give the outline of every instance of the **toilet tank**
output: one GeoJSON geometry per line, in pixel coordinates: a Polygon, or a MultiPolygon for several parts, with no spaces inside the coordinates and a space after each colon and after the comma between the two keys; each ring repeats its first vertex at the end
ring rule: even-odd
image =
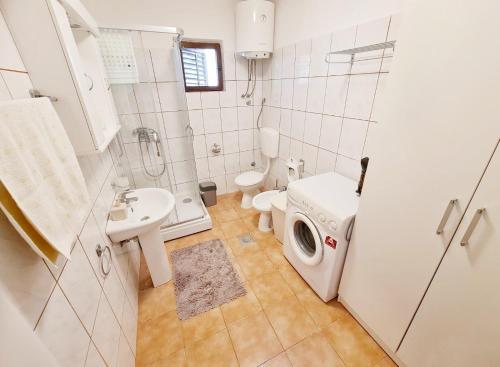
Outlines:
{"type": "Polygon", "coordinates": [[[261,153],[270,158],[275,158],[278,156],[279,148],[279,132],[273,128],[265,127],[260,129],[260,137],[261,153]]]}

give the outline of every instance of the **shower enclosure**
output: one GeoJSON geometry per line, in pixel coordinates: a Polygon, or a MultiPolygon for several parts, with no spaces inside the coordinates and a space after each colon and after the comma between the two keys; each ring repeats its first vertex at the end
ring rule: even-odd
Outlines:
{"type": "Polygon", "coordinates": [[[103,33],[101,47],[108,74],[110,85],[122,126],[115,144],[114,154],[118,169],[118,175],[127,177],[131,188],[141,188],[152,187],[165,188],[174,194],[176,201],[175,208],[162,227],[164,241],[211,228],[211,220],[199,194],[197,172],[193,144],[193,135],[190,124],[184,85],[179,44],[182,31],[177,28],[163,27],[133,27],[127,28],[107,27],[100,29],[103,33]]]}

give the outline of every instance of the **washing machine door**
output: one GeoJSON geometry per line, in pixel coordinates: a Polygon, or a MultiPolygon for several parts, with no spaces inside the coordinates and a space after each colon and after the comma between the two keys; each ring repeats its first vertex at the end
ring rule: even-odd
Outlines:
{"type": "Polygon", "coordinates": [[[288,224],[288,230],[290,245],[297,257],[305,264],[312,266],[314,266],[320,263],[323,257],[323,244],[321,240],[321,237],[314,223],[304,214],[297,212],[290,216],[288,224]]]}

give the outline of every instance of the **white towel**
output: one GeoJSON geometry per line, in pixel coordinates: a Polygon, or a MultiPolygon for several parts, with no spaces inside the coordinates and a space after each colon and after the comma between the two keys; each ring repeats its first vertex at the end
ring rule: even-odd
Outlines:
{"type": "MultiPolygon", "coordinates": [[[[0,180],[27,220],[57,253],[69,259],[72,245],[75,241],[77,233],[81,230],[84,221],[89,211],[89,198],[84,179],[72,146],[59,118],[50,101],[46,97],[0,102],[0,180]]],[[[5,212],[16,228],[37,253],[45,257],[40,248],[41,244],[31,236],[15,215],[7,212],[0,202],[0,206],[5,212]]],[[[54,263],[57,259],[50,257],[47,259],[54,263]]]]}

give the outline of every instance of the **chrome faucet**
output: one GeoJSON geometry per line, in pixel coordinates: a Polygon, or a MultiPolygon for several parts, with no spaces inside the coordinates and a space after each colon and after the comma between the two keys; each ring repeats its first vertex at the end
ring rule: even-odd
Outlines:
{"type": "Polygon", "coordinates": [[[126,190],[118,194],[118,199],[120,203],[126,203],[127,205],[131,202],[136,201],[139,199],[136,197],[126,197],[127,194],[135,192],[132,190],[126,190]]]}

